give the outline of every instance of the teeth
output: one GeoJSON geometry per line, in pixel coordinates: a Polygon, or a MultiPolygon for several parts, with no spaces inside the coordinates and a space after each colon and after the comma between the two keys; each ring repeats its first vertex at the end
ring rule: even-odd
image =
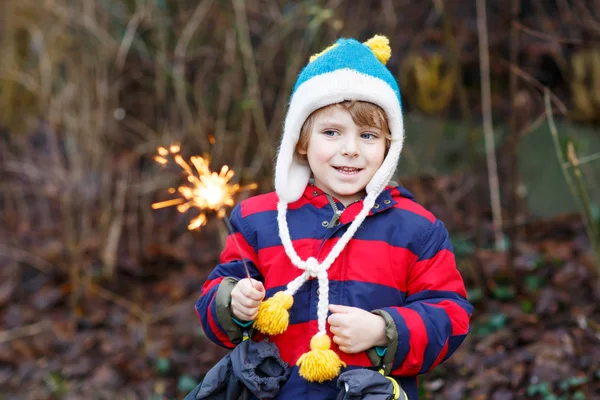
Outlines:
{"type": "Polygon", "coordinates": [[[345,167],[335,167],[338,171],[346,173],[355,173],[361,170],[357,168],[345,167]]]}

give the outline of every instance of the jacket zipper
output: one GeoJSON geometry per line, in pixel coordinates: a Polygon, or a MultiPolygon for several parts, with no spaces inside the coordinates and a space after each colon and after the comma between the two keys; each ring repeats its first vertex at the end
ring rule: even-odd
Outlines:
{"type": "MultiPolygon", "coordinates": [[[[327,226],[330,229],[335,227],[339,225],[340,217],[343,211],[344,210],[339,210],[339,209],[333,197],[328,194],[326,194],[328,201],[332,208],[334,212],[334,214],[329,222],[327,226]]],[[[359,199],[349,204],[344,209],[348,208],[349,206],[362,200],[363,199],[359,199]]]]}
{"type": "Polygon", "coordinates": [[[336,202],[334,200],[331,196],[327,194],[327,198],[334,212],[332,218],[329,222],[327,226],[329,229],[333,228],[339,224],[339,220],[340,218],[341,212],[337,206],[336,202]]]}

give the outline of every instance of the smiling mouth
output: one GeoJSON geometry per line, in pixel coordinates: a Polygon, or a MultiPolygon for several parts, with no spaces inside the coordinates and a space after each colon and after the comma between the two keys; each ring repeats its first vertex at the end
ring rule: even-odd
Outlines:
{"type": "Polygon", "coordinates": [[[342,174],[351,175],[359,173],[362,169],[361,168],[347,167],[334,167],[336,166],[332,167],[342,174]]]}

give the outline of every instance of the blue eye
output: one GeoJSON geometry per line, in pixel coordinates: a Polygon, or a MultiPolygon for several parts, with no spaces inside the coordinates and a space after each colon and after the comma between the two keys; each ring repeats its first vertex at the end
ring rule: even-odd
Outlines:
{"type": "Polygon", "coordinates": [[[327,136],[334,136],[338,133],[336,131],[332,130],[326,130],[322,132],[327,136]]]}
{"type": "Polygon", "coordinates": [[[377,136],[375,134],[367,132],[368,133],[362,133],[361,136],[363,139],[367,139],[368,140],[377,138],[377,136]]]}

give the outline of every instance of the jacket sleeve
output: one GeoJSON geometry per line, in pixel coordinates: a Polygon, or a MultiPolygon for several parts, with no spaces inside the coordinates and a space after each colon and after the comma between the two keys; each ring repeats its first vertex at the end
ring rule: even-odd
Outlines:
{"type": "Polygon", "coordinates": [[[245,262],[252,278],[264,282],[263,278],[257,267],[258,263],[257,253],[253,244],[257,241],[255,235],[244,220],[242,216],[241,205],[237,205],[232,212],[230,220],[234,231],[228,235],[224,249],[220,257],[220,262],[213,270],[203,285],[200,297],[195,307],[203,329],[207,337],[216,344],[228,348],[233,348],[237,344],[241,342],[243,334],[241,326],[233,320],[230,305],[231,292],[238,280],[247,277],[242,258],[245,262]]]}
{"type": "Polygon", "coordinates": [[[469,330],[469,322],[473,308],[466,298],[466,291],[463,280],[456,267],[455,259],[447,231],[441,220],[436,220],[425,233],[420,242],[417,260],[412,265],[407,276],[407,296],[404,306],[387,307],[373,312],[382,316],[386,322],[386,332],[388,339],[388,346],[382,360],[387,372],[395,376],[413,376],[427,372],[449,358],[464,340],[469,330]]]}

